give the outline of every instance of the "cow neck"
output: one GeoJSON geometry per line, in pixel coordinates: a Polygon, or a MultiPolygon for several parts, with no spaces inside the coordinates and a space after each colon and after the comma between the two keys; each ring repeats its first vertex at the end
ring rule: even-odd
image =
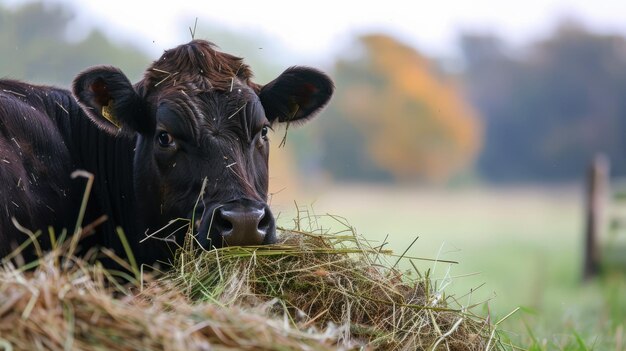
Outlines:
{"type": "MultiPolygon", "coordinates": [[[[106,213],[109,218],[101,227],[108,235],[99,235],[102,244],[114,248],[118,246],[119,241],[116,234],[116,227],[122,227],[127,235],[134,235],[137,229],[133,180],[133,165],[135,138],[126,136],[112,135],[97,126],[85,113],[69,93],[63,101],[64,112],[71,118],[56,118],[57,124],[75,163],[75,169],[82,169],[94,174],[94,181],[84,225],[106,213]]],[[[84,182],[80,182],[80,191],[84,191],[84,182]]]]}

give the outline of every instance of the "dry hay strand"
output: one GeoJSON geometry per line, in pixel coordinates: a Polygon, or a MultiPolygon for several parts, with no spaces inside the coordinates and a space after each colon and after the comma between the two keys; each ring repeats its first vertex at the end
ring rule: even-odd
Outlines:
{"type": "Polygon", "coordinates": [[[45,256],[35,270],[25,272],[5,263],[0,272],[0,349],[9,350],[301,350],[328,350],[333,335],[304,333],[288,326],[280,320],[266,318],[265,312],[259,307],[247,310],[234,306],[226,308],[211,303],[193,303],[165,280],[153,281],[142,291],[133,294],[115,287],[108,272],[98,265],[87,264],[79,259],[73,259],[69,268],[62,269],[57,252],[45,256]]]}
{"type": "Polygon", "coordinates": [[[320,235],[297,231],[283,231],[281,243],[273,246],[245,247],[230,247],[198,253],[188,249],[179,254],[176,270],[169,278],[193,300],[210,302],[223,306],[239,306],[249,308],[263,304],[271,304],[270,316],[282,316],[296,329],[312,332],[332,329],[337,336],[336,345],[345,348],[362,348],[381,350],[473,350],[501,349],[498,337],[488,319],[479,317],[442,294],[434,292],[428,276],[423,277],[416,269],[417,276],[402,273],[387,262],[387,258],[397,259],[392,253],[379,247],[375,248],[354,233],[347,235],[320,235]]]}
{"type": "Polygon", "coordinates": [[[332,350],[339,349],[400,350],[503,350],[495,325],[471,312],[471,306],[462,306],[432,287],[428,274],[422,276],[417,269],[411,274],[395,269],[398,258],[382,246],[374,247],[353,232],[331,235],[315,234],[301,230],[283,231],[280,244],[256,247],[229,247],[208,251],[195,248],[193,238],[178,252],[174,268],[157,278],[137,270],[136,265],[126,264],[128,274],[107,270],[99,264],[69,256],[66,243],[32,263],[18,269],[7,259],[0,268],[0,349],[13,350],[332,350]],[[130,282],[122,285],[119,276],[130,282]]]}

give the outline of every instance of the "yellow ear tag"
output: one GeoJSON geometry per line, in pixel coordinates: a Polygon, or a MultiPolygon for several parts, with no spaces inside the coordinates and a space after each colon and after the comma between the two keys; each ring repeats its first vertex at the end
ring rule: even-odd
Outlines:
{"type": "Polygon", "coordinates": [[[114,116],[113,109],[113,102],[114,102],[111,98],[108,105],[102,107],[102,112],[103,117],[113,124],[118,128],[121,128],[121,124],[118,119],[114,116]]]}

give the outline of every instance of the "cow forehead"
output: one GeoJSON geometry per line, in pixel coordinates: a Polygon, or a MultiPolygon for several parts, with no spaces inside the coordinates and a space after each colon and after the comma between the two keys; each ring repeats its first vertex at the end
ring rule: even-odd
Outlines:
{"type": "Polygon", "coordinates": [[[149,67],[144,76],[144,87],[149,90],[170,86],[176,86],[179,82],[203,91],[213,90],[224,91],[232,91],[235,84],[239,82],[256,90],[258,86],[250,81],[252,74],[250,69],[241,58],[225,53],[216,50],[214,45],[208,42],[200,40],[196,40],[167,51],[149,67]]]}
{"type": "Polygon", "coordinates": [[[193,139],[199,144],[208,136],[229,136],[244,141],[252,138],[255,131],[267,123],[263,108],[258,97],[250,87],[240,84],[233,86],[233,90],[224,92],[215,90],[203,91],[196,90],[192,93],[187,93],[183,90],[160,94],[156,104],[156,114],[157,124],[175,135],[182,136],[193,139]]]}
{"type": "MultiPolygon", "coordinates": [[[[187,130],[197,138],[203,134],[209,133],[232,132],[247,140],[253,132],[267,121],[257,95],[262,87],[251,81],[252,74],[250,69],[241,58],[216,50],[213,44],[198,39],[188,43],[167,51],[150,66],[137,86],[138,91],[152,108],[161,111],[164,105],[173,115],[174,119],[182,120],[182,124],[188,125],[187,130]]],[[[157,124],[161,118],[157,112],[157,124]]]]}
{"type": "Polygon", "coordinates": [[[231,90],[227,91],[221,91],[213,89],[207,90],[194,89],[188,86],[175,89],[166,89],[157,93],[155,98],[149,99],[158,112],[164,108],[176,113],[182,117],[203,120],[215,121],[219,119],[231,119],[243,111],[245,117],[253,117],[246,114],[246,107],[260,104],[259,98],[250,87],[240,84],[235,84],[231,90]]]}

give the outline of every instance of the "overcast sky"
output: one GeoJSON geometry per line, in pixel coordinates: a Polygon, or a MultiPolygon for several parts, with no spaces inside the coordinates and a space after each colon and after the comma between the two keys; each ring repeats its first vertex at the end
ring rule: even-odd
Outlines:
{"type": "MultiPolygon", "coordinates": [[[[345,44],[354,33],[376,30],[392,33],[430,55],[447,56],[454,54],[455,39],[460,30],[492,30],[513,43],[523,43],[532,38],[548,34],[558,19],[569,17],[577,18],[594,30],[626,33],[626,0],[527,0],[523,2],[500,0],[454,0],[402,1],[396,0],[366,1],[319,0],[311,1],[296,1],[244,0],[196,1],[174,0],[151,1],[117,0],[48,0],[70,3],[76,8],[76,24],[73,35],[79,35],[88,27],[96,25],[112,36],[123,39],[147,49],[156,55],[167,49],[190,39],[187,27],[193,25],[194,18],[198,18],[199,25],[213,25],[239,31],[262,34],[298,55],[322,58],[345,44]]],[[[29,0],[4,0],[11,5],[29,0]]]]}

